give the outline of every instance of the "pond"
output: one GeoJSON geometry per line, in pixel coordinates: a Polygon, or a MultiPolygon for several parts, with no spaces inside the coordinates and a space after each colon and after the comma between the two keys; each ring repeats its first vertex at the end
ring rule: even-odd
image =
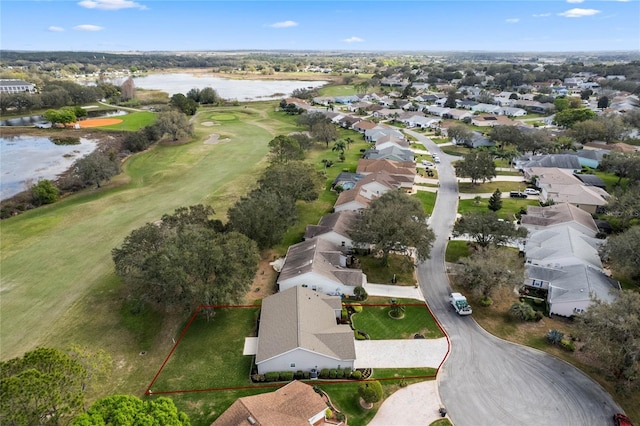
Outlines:
{"type": "Polygon", "coordinates": [[[5,200],[27,189],[33,184],[42,179],[56,179],[58,175],[68,170],[75,160],[92,152],[97,146],[97,141],[80,137],[75,141],[65,140],[55,142],[49,137],[16,136],[15,137],[0,137],[0,200],[5,200]]]}
{"type": "MultiPolygon", "coordinates": [[[[136,88],[165,91],[170,96],[179,93],[186,95],[193,88],[202,89],[208,87],[214,88],[220,97],[227,99],[234,99],[240,101],[250,101],[279,99],[290,96],[295,89],[317,88],[329,83],[325,81],[274,80],[245,80],[227,79],[216,77],[210,74],[200,74],[196,75],[185,73],[171,73],[169,74],[151,74],[133,78],[136,88]]],[[[125,79],[118,79],[110,82],[117,85],[121,85],[125,79]]]]}

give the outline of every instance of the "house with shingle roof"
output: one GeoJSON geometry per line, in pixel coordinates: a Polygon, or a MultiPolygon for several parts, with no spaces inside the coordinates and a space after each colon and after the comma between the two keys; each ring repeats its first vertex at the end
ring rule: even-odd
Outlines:
{"type": "Polygon", "coordinates": [[[387,172],[391,175],[402,175],[413,179],[416,175],[415,162],[402,162],[384,159],[378,160],[360,159],[358,162],[356,172],[363,175],[368,175],[372,173],[377,173],[381,171],[387,172]]]}
{"type": "MultiPolygon", "coordinates": [[[[514,166],[516,169],[523,170],[534,168],[555,168],[567,170],[571,173],[582,170],[578,157],[574,154],[545,154],[543,155],[526,155],[519,157],[514,160],[514,166]]],[[[525,177],[528,178],[525,173],[525,177]]]]}
{"type": "Polygon", "coordinates": [[[414,161],[414,156],[413,152],[409,149],[405,149],[395,146],[379,149],[370,149],[365,151],[363,158],[368,159],[387,159],[395,161],[405,162],[414,161]]]}
{"type": "Polygon", "coordinates": [[[390,134],[377,138],[375,142],[375,148],[379,150],[387,148],[392,146],[396,146],[400,148],[407,149],[410,147],[410,143],[406,140],[390,134]]]}
{"type": "Polygon", "coordinates": [[[339,211],[323,216],[320,220],[317,225],[307,225],[304,236],[304,240],[309,240],[315,238],[325,239],[332,242],[342,250],[349,250],[353,248],[353,242],[349,234],[351,229],[360,216],[359,213],[352,211],[339,211]]]}
{"type": "Polygon", "coordinates": [[[311,386],[299,381],[293,381],[272,392],[239,398],[222,414],[210,426],[278,426],[282,425],[301,426],[320,425],[324,423],[327,405],[323,398],[311,386]]]}
{"type": "Polygon", "coordinates": [[[343,191],[339,194],[338,198],[335,203],[333,209],[335,212],[344,211],[356,211],[368,208],[371,202],[371,199],[363,196],[358,189],[354,187],[354,188],[343,191]]]}
{"type": "Polygon", "coordinates": [[[328,240],[315,238],[290,246],[288,249],[283,266],[277,280],[278,289],[282,292],[293,287],[303,286],[323,294],[340,295],[353,295],[354,287],[363,286],[367,283],[366,275],[359,269],[347,268],[347,257],[340,249],[341,247],[328,240]]]}
{"type": "Polygon", "coordinates": [[[377,123],[371,121],[365,120],[361,120],[356,123],[352,125],[352,129],[359,132],[364,134],[366,131],[375,128],[377,125],[377,123]]]}
{"type": "Polygon", "coordinates": [[[577,230],[590,237],[595,237],[598,232],[598,228],[591,214],[568,203],[560,203],[544,207],[538,206],[527,206],[527,213],[522,215],[520,220],[521,224],[531,232],[544,229],[549,229],[561,226],[568,226],[577,230]]]}

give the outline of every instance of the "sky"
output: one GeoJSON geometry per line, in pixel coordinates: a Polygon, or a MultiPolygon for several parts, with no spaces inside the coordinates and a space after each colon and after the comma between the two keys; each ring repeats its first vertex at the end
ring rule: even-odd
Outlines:
{"type": "Polygon", "coordinates": [[[40,51],[104,51],[109,52],[162,51],[274,50],[407,51],[479,51],[552,52],[640,50],[640,0],[496,0],[424,0],[402,1],[374,0],[218,1],[138,0],[1,0],[0,5],[0,49],[40,51]]]}

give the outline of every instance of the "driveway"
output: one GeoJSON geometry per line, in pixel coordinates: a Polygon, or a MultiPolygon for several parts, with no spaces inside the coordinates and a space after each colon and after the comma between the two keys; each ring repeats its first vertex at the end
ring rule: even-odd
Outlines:
{"type": "Polygon", "coordinates": [[[442,153],[438,146],[419,133],[407,131],[432,152],[440,153],[441,162],[438,166],[440,186],[430,225],[436,236],[430,259],[417,266],[417,276],[424,296],[431,310],[444,328],[450,338],[451,350],[438,375],[439,393],[451,419],[456,426],[539,425],[565,425],[598,426],[610,424],[612,414],[621,410],[605,390],[579,370],[556,358],[538,350],[509,343],[491,335],[478,326],[472,317],[458,317],[449,307],[447,300],[450,288],[445,271],[444,253],[456,214],[458,197],[457,180],[450,162],[456,158],[442,153]]]}
{"type": "Polygon", "coordinates": [[[448,349],[448,343],[445,337],[437,339],[413,339],[391,340],[355,340],[356,359],[354,364],[356,368],[404,368],[425,367],[438,368],[446,356],[448,349]]]}
{"type": "Polygon", "coordinates": [[[440,403],[436,381],[426,381],[414,384],[398,390],[385,400],[373,419],[368,424],[368,426],[397,426],[420,425],[427,425],[441,417],[439,413],[440,403]]]}

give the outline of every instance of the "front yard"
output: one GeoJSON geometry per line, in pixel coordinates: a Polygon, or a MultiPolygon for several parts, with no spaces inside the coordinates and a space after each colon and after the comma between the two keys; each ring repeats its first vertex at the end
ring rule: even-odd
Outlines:
{"type": "Polygon", "coordinates": [[[394,308],[387,299],[384,305],[380,306],[363,305],[362,312],[353,314],[352,319],[354,328],[366,332],[372,340],[412,339],[417,335],[430,339],[443,337],[442,333],[436,324],[434,319],[428,310],[426,306],[422,303],[417,304],[399,305],[404,310],[402,318],[393,318],[391,315],[394,308]]]}

